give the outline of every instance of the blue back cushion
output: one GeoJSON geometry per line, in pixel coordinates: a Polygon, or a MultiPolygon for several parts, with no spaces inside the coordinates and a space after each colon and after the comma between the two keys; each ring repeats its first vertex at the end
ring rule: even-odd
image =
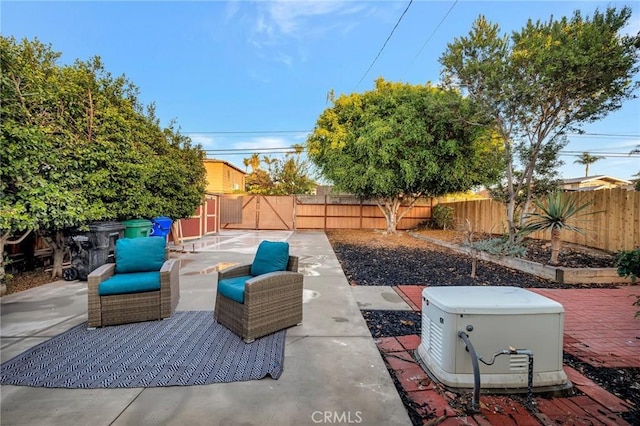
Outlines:
{"type": "Polygon", "coordinates": [[[160,289],[160,272],[139,272],[137,273],[117,274],[103,282],[99,284],[98,292],[100,296],[119,294],[144,292],[149,291],[156,291],[160,289]]]}
{"type": "Polygon", "coordinates": [[[115,250],[116,270],[116,274],[125,273],[159,271],[164,263],[166,254],[165,253],[166,241],[162,238],[141,237],[139,238],[121,238],[116,241],[115,250]]]}
{"type": "Polygon", "coordinates": [[[256,276],[277,271],[285,271],[288,263],[289,255],[289,244],[286,242],[273,242],[265,240],[261,242],[256,253],[250,272],[252,276],[256,276]]]}

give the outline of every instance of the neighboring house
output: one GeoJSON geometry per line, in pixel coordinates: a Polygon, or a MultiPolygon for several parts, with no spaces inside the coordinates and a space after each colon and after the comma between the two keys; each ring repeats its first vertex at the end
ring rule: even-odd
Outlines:
{"type": "Polygon", "coordinates": [[[603,175],[595,175],[597,176],[592,176],[576,178],[564,179],[563,178],[562,189],[566,191],[586,191],[615,188],[619,187],[622,188],[632,188],[632,182],[630,181],[609,176],[603,175]]]}
{"type": "Polygon", "coordinates": [[[206,177],[207,181],[206,192],[212,194],[224,194],[244,192],[245,188],[245,180],[246,172],[224,160],[212,159],[205,159],[204,163],[206,171],[206,177]]]}

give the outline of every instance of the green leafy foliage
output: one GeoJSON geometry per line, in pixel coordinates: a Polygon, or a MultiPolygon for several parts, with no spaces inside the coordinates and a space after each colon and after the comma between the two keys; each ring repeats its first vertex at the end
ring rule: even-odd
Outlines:
{"type": "Polygon", "coordinates": [[[520,245],[516,243],[510,243],[508,238],[502,237],[500,238],[492,238],[473,242],[473,248],[477,250],[496,255],[501,255],[515,257],[522,257],[526,255],[526,247],[520,245]]]}
{"type": "Polygon", "coordinates": [[[536,186],[536,176],[543,176],[561,163],[557,158],[559,150],[566,142],[564,136],[569,131],[579,132],[584,124],[598,120],[621,107],[624,101],[632,98],[640,83],[632,80],[639,68],[640,34],[627,36],[620,34],[631,18],[631,7],[609,7],[603,12],[596,10],[591,18],[582,16],[578,10],[570,18],[550,19],[546,22],[529,20],[522,29],[508,35],[501,35],[498,25],[490,23],[482,15],[475,21],[468,36],[454,39],[440,59],[446,83],[461,88],[491,116],[504,145],[504,193],[507,204],[507,218],[510,240],[514,240],[517,232],[516,207],[518,197],[525,196],[520,213],[524,216],[529,210],[529,204],[535,195],[530,189],[536,186]]]}
{"type": "Polygon", "coordinates": [[[501,156],[490,131],[479,123],[487,124],[487,118],[477,106],[454,90],[445,90],[428,85],[414,85],[388,82],[378,79],[374,90],[341,96],[333,100],[333,105],[321,114],[312,133],[307,140],[308,156],[325,178],[333,183],[338,190],[351,193],[363,199],[376,200],[387,220],[387,232],[395,232],[397,223],[420,196],[440,196],[448,193],[467,190],[474,186],[496,180],[499,174],[501,156]],[[403,213],[398,213],[401,205],[407,206],[403,213]]]}
{"type": "MultiPolygon", "coordinates": [[[[617,254],[616,264],[617,272],[620,277],[630,277],[633,284],[636,283],[637,278],[640,277],[640,248],[628,251],[623,251],[617,254]]],[[[640,296],[637,296],[633,305],[640,306],[640,296]]],[[[636,311],[635,317],[640,316],[640,311],[636,311]]]]}
{"type": "Polygon", "coordinates": [[[632,282],[635,283],[637,278],[640,277],[640,249],[634,249],[636,250],[624,251],[617,254],[616,264],[617,272],[620,277],[630,277],[632,282]]]}
{"type": "Polygon", "coordinates": [[[445,230],[452,227],[454,223],[454,209],[449,206],[445,206],[441,204],[437,204],[432,210],[432,219],[437,229],[443,229],[445,230]]]}
{"type": "Polygon", "coordinates": [[[138,100],[138,89],[123,76],[113,78],[97,56],[85,62],[77,61],[71,65],[59,66],[56,62],[60,55],[37,40],[16,42],[13,38],[0,37],[1,83],[3,99],[0,105],[0,170],[2,174],[0,208],[2,213],[0,251],[4,250],[4,242],[15,233],[27,230],[37,231],[54,249],[54,276],[60,276],[65,231],[98,220],[120,220],[135,217],[169,216],[175,219],[190,216],[203,199],[205,185],[204,154],[200,146],[192,146],[190,140],[172,127],[161,129],[152,105],[145,110],[138,100]]]}

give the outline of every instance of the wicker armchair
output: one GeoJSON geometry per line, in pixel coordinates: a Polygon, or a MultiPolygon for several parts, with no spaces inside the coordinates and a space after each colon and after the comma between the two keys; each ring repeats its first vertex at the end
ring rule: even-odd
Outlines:
{"type": "Polygon", "coordinates": [[[217,275],[218,290],[215,304],[214,319],[241,337],[245,342],[249,343],[258,338],[295,325],[302,324],[302,315],[303,275],[297,272],[298,268],[298,257],[289,255],[285,271],[271,272],[251,277],[252,264],[240,265],[222,270],[217,275]],[[241,303],[226,296],[220,292],[220,281],[243,277],[248,278],[244,283],[244,301],[241,303]]]}
{"type": "Polygon", "coordinates": [[[179,264],[175,259],[167,260],[168,254],[166,248],[154,247],[156,260],[155,267],[148,271],[119,272],[118,263],[124,255],[118,253],[122,243],[128,243],[127,249],[129,253],[136,253],[135,259],[128,262],[136,262],[138,266],[148,258],[145,248],[150,244],[157,246],[162,242],[163,246],[167,244],[162,239],[157,237],[145,237],[147,238],[123,239],[117,240],[115,250],[116,263],[108,263],[96,269],[88,275],[88,324],[89,328],[160,319],[171,317],[178,303],[180,294],[179,279],[179,264]],[[141,287],[139,283],[143,280],[146,273],[159,273],[160,286],[153,289],[141,287]],[[118,290],[105,291],[109,279],[118,276],[126,278],[125,286],[131,287],[118,290]]]}

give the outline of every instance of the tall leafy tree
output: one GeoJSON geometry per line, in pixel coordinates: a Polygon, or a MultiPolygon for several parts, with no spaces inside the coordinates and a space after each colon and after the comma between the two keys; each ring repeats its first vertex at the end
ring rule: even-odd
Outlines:
{"type": "Polygon", "coordinates": [[[578,157],[574,162],[585,166],[585,177],[589,177],[589,171],[590,165],[604,158],[605,157],[599,156],[594,156],[588,153],[589,152],[584,152],[580,155],[576,157],[578,157]]]}
{"type": "Polygon", "coordinates": [[[308,156],[322,174],[340,190],[350,192],[363,199],[375,200],[386,218],[388,233],[396,232],[397,224],[421,196],[439,196],[448,193],[467,190],[476,185],[487,183],[497,178],[500,168],[500,154],[492,138],[492,132],[477,123],[488,124],[483,114],[472,101],[463,98],[456,90],[445,90],[429,85],[413,85],[389,82],[378,79],[374,90],[359,94],[342,95],[333,101],[333,105],[322,113],[307,141],[308,156]],[[403,213],[398,212],[403,203],[407,208],[403,213]]]}
{"type": "Polygon", "coordinates": [[[468,36],[454,39],[440,59],[443,69],[445,83],[459,87],[473,99],[480,103],[492,117],[504,144],[507,213],[510,241],[514,241],[518,226],[515,215],[517,197],[524,192],[526,196],[522,211],[523,216],[528,210],[535,171],[541,154],[551,146],[561,144],[565,133],[571,131],[580,132],[582,124],[595,121],[620,108],[625,100],[630,99],[640,83],[632,80],[638,69],[638,50],[640,46],[640,35],[628,36],[619,33],[629,21],[632,9],[625,7],[619,10],[609,7],[604,13],[596,10],[592,18],[585,17],[577,10],[571,18],[551,19],[546,22],[530,20],[520,31],[513,32],[510,37],[501,34],[498,25],[489,23],[482,15],[475,21],[468,36]],[[516,174],[519,161],[524,167],[516,174]]]}
{"type": "Polygon", "coordinates": [[[59,54],[37,40],[17,42],[11,38],[0,37],[3,101],[0,106],[3,118],[0,128],[0,162],[2,174],[0,209],[3,213],[1,245],[18,232],[37,231],[54,250],[53,276],[61,276],[66,230],[81,227],[91,221],[165,215],[175,218],[190,216],[202,199],[205,185],[204,152],[172,127],[162,130],[151,106],[145,112],[137,97],[137,88],[123,76],[114,77],[106,71],[99,58],[66,66],[56,65],[59,54]]]}

